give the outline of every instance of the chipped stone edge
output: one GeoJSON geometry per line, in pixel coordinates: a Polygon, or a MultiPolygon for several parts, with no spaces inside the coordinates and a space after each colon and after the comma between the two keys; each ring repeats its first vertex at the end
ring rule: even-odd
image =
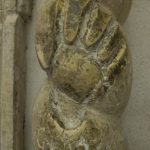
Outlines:
{"type": "Polygon", "coordinates": [[[26,47],[26,23],[29,19],[31,15],[32,7],[32,0],[0,0],[0,150],[24,150],[24,132],[25,110],[25,98],[26,90],[25,86],[26,72],[26,59],[25,55],[26,47]]]}

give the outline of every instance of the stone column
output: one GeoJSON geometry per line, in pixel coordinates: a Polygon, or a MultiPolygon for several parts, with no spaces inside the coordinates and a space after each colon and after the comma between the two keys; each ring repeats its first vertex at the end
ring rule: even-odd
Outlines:
{"type": "Polygon", "coordinates": [[[25,85],[26,63],[25,59],[26,43],[26,23],[28,19],[31,14],[32,6],[32,0],[0,0],[0,57],[0,75],[1,73],[0,87],[1,91],[0,96],[0,125],[0,150],[24,150],[24,113],[25,94],[26,90],[25,85]]]}

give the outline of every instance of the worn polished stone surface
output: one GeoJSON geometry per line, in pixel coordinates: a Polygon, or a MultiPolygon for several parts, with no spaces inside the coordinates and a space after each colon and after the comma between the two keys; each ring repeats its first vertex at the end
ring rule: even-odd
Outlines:
{"type": "MultiPolygon", "coordinates": [[[[128,41],[129,46],[131,50],[132,55],[133,67],[133,83],[131,97],[128,105],[123,117],[123,124],[126,136],[128,140],[128,150],[146,150],[150,149],[150,145],[149,141],[150,137],[149,131],[150,119],[149,106],[150,108],[149,93],[150,86],[149,77],[150,75],[149,70],[150,66],[149,59],[150,35],[149,37],[150,31],[150,16],[149,18],[150,10],[150,4],[149,0],[133,0],[131,12],[124,26],[128,41]]],[[[36,0],[36,1],[34,6],[38,5],[34,10],[33,18],[30,23],[28,29],[28,44],[29,48],[27,52],[28,64],[28,78],[27,83],[28,87],[27,89],[26,112],[26,144],[27,150],[32,150],[31,129],[31,115],[32,107],[34,102],[33,101],[41,86],[46,77],[45,71],[41,70],[37,60],[35,51],[34,47],[34,32],[36,25],[37,13],[39,9],[38,7],[40,6],[41,0],[36,0]]]]}
{"type": "Polygon", "coordinates": [[[38,15],[38,19],[36,33],[36,46],[37,54],[41,67],[47,72],[48,78],[47,80],[39,92],[34,105],[32,123],[34,149],[38,150],[55,149],[95,149],[103,150],[107,149],[116,150],[126,150],[126,141],[123,135],[120,121],[120,117],[129,99],[131,84],[131,59],[129,49],[120,24],[116,19],[112,12],[102,3],[95,1],[85,0],[53,1],[43,0],[38,15]]]}

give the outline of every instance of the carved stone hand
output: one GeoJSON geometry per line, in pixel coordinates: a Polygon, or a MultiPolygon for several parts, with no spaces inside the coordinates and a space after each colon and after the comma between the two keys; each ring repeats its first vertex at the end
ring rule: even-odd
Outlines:
{"type": "Polygon", "coordinates": [[[34,148],[37,150],[50,150],[54,149],[59,150],[74,150],[78,149],[93,150],[126,150],[125,140],[122,134],[122,130],[120,126],[120,117],[127,103],[130,91],[131,83],[131,63],[129,50],[121,26],[113,14],[101,1],[79,0],[51,0],[53,1],[44,0],[39,15],[36,37],[36,48],[39,61],[43,69],[47,72],[48,78],[39,93],[35,103],[33,114],[33,134],[34,148]]]}

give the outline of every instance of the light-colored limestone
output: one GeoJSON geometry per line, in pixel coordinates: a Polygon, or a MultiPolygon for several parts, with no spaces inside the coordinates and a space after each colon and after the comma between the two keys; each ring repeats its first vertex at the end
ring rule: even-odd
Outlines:
{"type": "Polygon", "coordinates": [[[25,86],[26,64],[25,58],[26,44],[26,38],[25,34],[26,29],[25,24],[25,20],[31,13],[30,1],[2,0],[0,1],[1,7],[0,14],[1,16],[0,21],[1,19],[0,26],[0,55],[1,59],[0,68],[0,112],[0,125],[1,123],[0,130],[0,150],[24,150],[24,118],[25,120],[24,112],[25,94],[26,90],[25,86]]]}
{"type": "Polygon", "coordinates": [[[24,38],[20,36],[22,35],[21,33],[23,30],[23,22],[21,18],[17,14],[13,14],[8,16],[7,16],[5,22],[4,20],[3,29],[3,37],[2,66],[2,70],[1,91],[1,149],[11,149],[13,150],[14,148],[19,150],[23,145],[22,141],[23,137],[22,133],[23,127],[23,123],[24,117],[23,113],[25,93],[25,86],[24,81],[25,71],[21,69],[25,67],[24,58],[23,60],[25,45],[23,44],[24,38]]]}
{"type": "Polygon", "coordinates": [[[131,48],[133,65],[133,86],[130,100],[127,108],[124,115],[124,120],[123,122],[126,135],[128,139],[128,150],[150,150],[150,14],[150,1],[148,0],[133,0],[133,6],[129,17],[125,25],[125,27],[127,35],[130,48],[131,48]]]}
{"type": "MultiPolygon", "coordinates": [[[[22,6],[22,4],[20,5],[20,3],[19,3],[19,9],[17,9],[17,12],[22,12],[20,14],[26,14],[26,11],[22,11],[22,10],[20,11],[20,6],[22,6]]],[[[13,6],[13,3],[12,2],[10,6],[13,6]]],[[[16,10],[13,9],[14,12],[17,13],[15,12],[16,10]]],[[[19,19],[20,21],[19,22],[21,21],[22,22],[22,19],[21,20],[19,19]]],[[[25,4],[26,2],[28,3],[27,1],[25,1],[25,4]]],[[[12,13],[11,11],[10,12],[12,13]]],[[[28,11],[27,14],[28,14],[28,11]]],[[[24,16],[24,15],[21,15],[24,16]]],[[[16,5],[16,4],[14,3],[16,5]]],[[[13,1],[14,2],[14,1],[13,1]]],[[[9,2],[8,3],[9,3],[9,2]]],[[[8,5],[9,6],[9,5],[8,5]]],[[[26,10],[26,9],[25,10],[26,10]]],[[[28,10],[28,9],[27,9],[28,10]]],[[[17,18],[18,18],[18,17],[17,18]]],[[[20,17],[19,17],[20,18],[20,17]]],[[[17,20],[18,20],[18,19],[17,20]]]]}

